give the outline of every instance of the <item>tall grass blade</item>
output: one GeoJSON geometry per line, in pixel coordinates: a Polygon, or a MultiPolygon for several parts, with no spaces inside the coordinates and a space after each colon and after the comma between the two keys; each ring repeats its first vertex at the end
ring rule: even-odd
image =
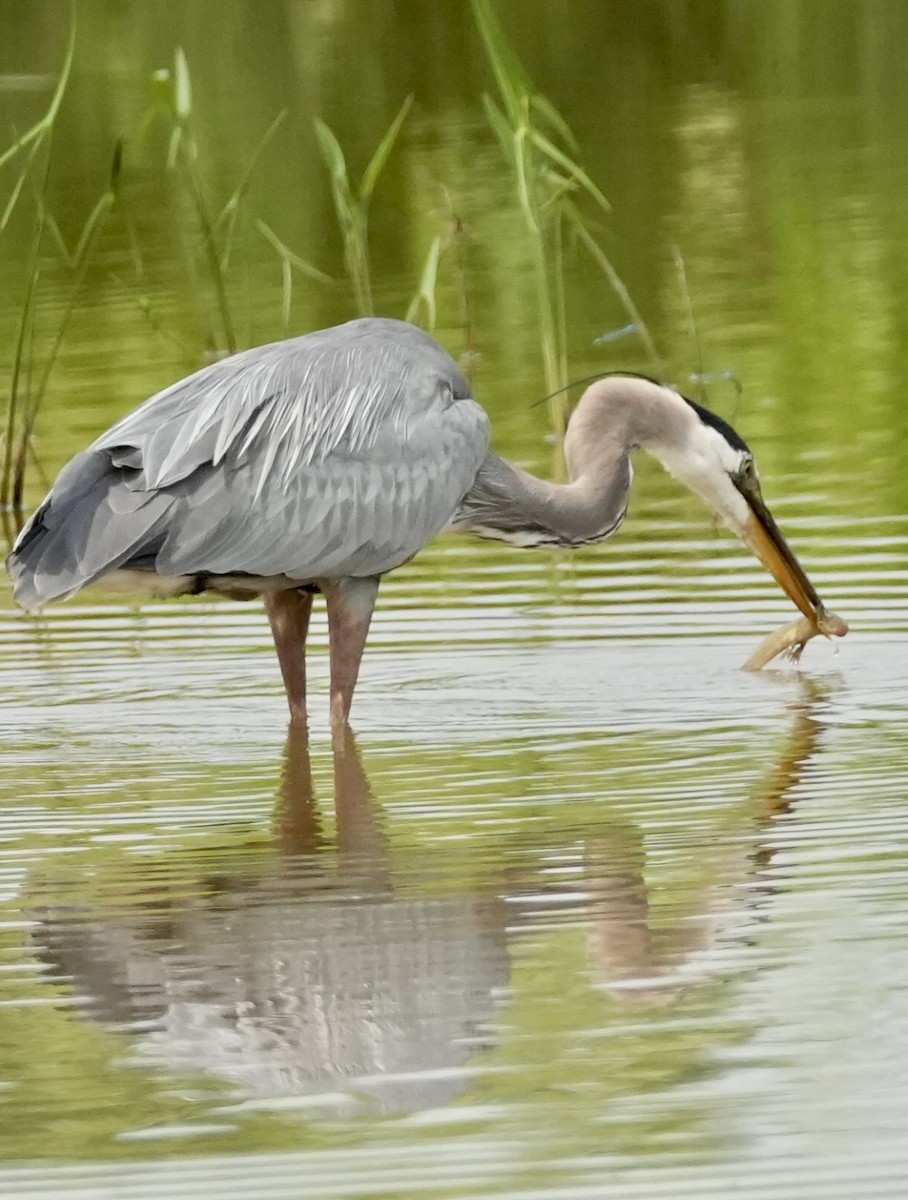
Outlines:
{"type": "Polygon", "coordinates": [[[576,181],[595,201],[606,212],[611,211],[611,206],[601,191],[593,182],[580,165],[574,161],[546,137],[535,129],[530,129],[529,134],[535,144],[547,158],[563,168],[567,172],[570,179],[576,181]]]}
{"type": "Polygon", "coordinates": [[[70,11],[70,27],[67,48],[56,87],[45,115],[0,155],[0,171],[23,149],[39,139],[53,127],[70,77],[76,42],[76,6],[73,1],[70,11]]]}
{"type": "Polygon", "coordinates": [[[175,113],[178,120],[183,123],[189,120],[192,112],[192,94],[190,74],[187,59],[182,47],[177,47],[175,52],[173,84],[173,101],[175,113]]]}
{"type": "Polygon", "coordinates": [[[574,224],[575,234],[585,246],[593,259],[603,272],[622,303],[638,335],[643,343],[656,376],[662,378],[665,374],[665,368],[648,328],[632,298],[628,290],[609,259],[582,221],[577,220],[574,224]]]}
{"type": "Polygon", "coordinates": [[[174,170],[177,165],[179,154],[183,139],[183,131],[181,126],[175,126],[172,130],[168,145],[168,150],[166,158],[166,166],[168,170],[174,170]]]}
{"type": "Polygon", "coordinates": [[[221,255],[222,268],[225,272],[228,268],[240,206],[252,182],[256,166],[263,152],[287,116],[287,110],[283,110],[277,116],[262,136],[251,157],[236,188],[223,207],[214,224],[214,230],[216,234],[226,225],[223,249],[221,255]]]}
{"type": "Polygon", "coordinates": [[[534,187],[531,178],[533,171],[532,159],[527,152],[528,128],[522,123],[513,132],[514,154],[518,199],[531,232],[537,237],[541,236],[541,226],[534,187]]]}
{"type": "Polygon", "coordinates": [[[394,147],[415,98],[410,94],[405,99],[400,109],[383,137],[365,170],[360,187],[360,195],[365,204],[369,201],[384,167],[394,147]]]}
{"type": "Polygon", "coordinates": [[[190,189],[203,237],[203,244],[219,308],[226,346],[228,353],[234,353],[237,347],[233,321],[228,298],[226,281],[218,249],[194,144],[191,142],[185,156],[190,189]]]}
{"type": "Polygon", "coordinates": [[[285,329],[289,328],[292,302],[292,270],[290,262],[285,258],[281,260],[282,278],[282,305],[281,310],[282,322],[285,329]]]}
{"type": "Polygon", "coordinates": [[[550,101],[545,97],[537,93],[533,93],[530,98],[531,109],[541,117],[561,139],[574,154],[580,153],[580,149],[572,130],[563,117],[550,101]]]}
{"type": "Polygon", "coordinates": [[[84,262],[89,244],[94,237],[99,222],[104,218],[114,202],[115,197],[112,191],[108,190],[97,202],[84,225],[72,257],[73,266],[80,268],[84,262]]]}
{"type": "Polygon", "coordinates": [[[690,334],[695,360],[695,372],[692,377],[698,386],[701,402],[705,405],[707,401],[705,384],[706,380],[702,350],[692,299],[688,284],[685,261],[679,246],[675,243],[672,247],[672,254],[686,307],[690,334]]]}
{"type": "Polygon", "coordinates": [[[513,163],[514,157],[513,130],[504,114],[489,96],[484,95],[482,99],[488,120],[498,139],[505,156],[513,163]]]}
{"type": "Polygon", "coordinates": [[[83,226],[72,260],[76,273],[69,289],[66,303],[46,358],[38,387],[30,392],[21,421],[12,482],[11,504],[14,511],[21,511],[27,462],[36,420],[48,387],[51,374],[59,356],[60,349],[72,317],[103,225],[115,202],[113,189],[108,189],[97,202],[83,226]]]}
{"type": "Polygon", "coordinates": [[[515,126],[519,121],[522,101],[531,91],[530,80],[508,41],[498,20],[487,0],[470,0],[475,20],[492,67],[510,122],[515,126]]]}
{"type": "MultiPolygon", "coordinates": [[[[368,212],[370,196],[364,193],[362,185],[357,193],[351,181],[345,155],[333,131],[322,120],[316,119],[315,126],[318,143],[329,174],[335,211],[343,243],[346,272],[353,288],[356,309],[360,315],[367,316],[374,312],[372,297],[368,245],[368,212]]],[[[376,180],[387,155],[382,159],[377,152],[369,166],[373,167],[376,180]]],[[[382,142],[387,144],[387,153],[393,145],[387,134],[382,142]]]]}
{"type": "MultiPolygon", "coordinates": [[[[167,157],[168,169],[175,169],[181,162],[188,192],[194,206],[202,237],[202,243],[219,313],[227,353],[234,353],[238,345],[229,301],[226,280],[215,232],[215,222],[207,199],[205,185],[200,165],[199,149],[191,125],[191,80],[188,62],[182,48],[177,48],[170,83],[170,105],[174,122],[167,157]]],[[[166,77],[157,72],[153,80],[159,84],[166,84],[166,77]]]]}
{"type": "Polygon", "coordinates": [[[58,223],[51,213],[46,212],[44,217],[47,228],[61,256],[68,267],[72,267],[73,263],[73,257],[69,250],[61,231],[58,223]]]}
{"type": "MultiPolygon", "coordinates": [[[[550,418],[557,434],[564,434],[568,405],[561,391],[567,380],[567,311],[564,279],[563,214],[571,193],[581,191],[602,210],[609,208],[605,197],[576,159],[577,144],[567,122],[549,101],[535,93],[530,79],[511,47],[488,0],[470,0],[477,26],[498,87],[502,108],[487,97],[483,99],[487,115],[513,173],[516,200],[525,224],[538,312],[539,341],[546,392],[552,397],[549,403],[550,418]]],[[[563,460],[556,460],[556,474],[563,471],[563,460]]]]}
{"type": "MultiPolygon", "coordinates": [[[[557,370],[559,378],[564,379],[568,378],[568,349],[567,310],[564,275],[564,250],[563,221],[560,212],[554,224],[552,276],[553,280],[553,314],[556,334],[555,342],[558,352],[557,370]]],[[[557,414],[556,428],[563,424],[566,429],[568,414],[567,395],[563,399],[563,410],[557,414]]]]}
{"type": "Polygon", "coordinates": [[[344,153],[333,131],[319,119],[315,119],[315,126],[318,143],[329,174],[335,211],[343,243],[345,267],[353,289],[356,308],[360,315],[372,315],[373,311],[367,240],[367,217],[368,201],[356,196],[351,183],[344,153]]]}
{"type": "Polygon", "coordinates": [[[485,96],[485,111],[512,171],[517,203],[527,229],[528,245],[538,309],[540,351],[552,425],[562,435],[566,426],[567,406],[563,393],[568,371],[568,318],[565,279],[564,236],[571,231],[596,261],[623,303],[647,349],[648,355],[661,372],[661,365],[655,345],[624,284],[590,230],[577,201],[592,202],[600,212],[610,212],[609,201],[579,161],[577,143],[568,123],[549,100],[534,91],[532,82],[510,46],[488,0],[470,0],[477,27],[496,80],[503,109],[485,96]]]}
{"type": "Polygon", "coordinates": [[[43,142],[44,132],[33,141],[29,149],[26,161],[12,189],[0,219],[0,231],[5,229],[12,215],[29,174],[36,156],[43,142]]]}
{"type": "Polygon", "coordinates": [[[44,200],[46,196],[50,169],[50,155],[48,152],[43,174],[37,218],[28,260],[26,289],[20,317],[13,360],[7,409],[2,468],[0,472],[0,509],[9,510],[13,480],[15,435],[19,416],[20,392],[23,370],[25,366],[25,344],[32,324],[39,272],[39,257],[44,228],[44,200]]]}
{"type": "Polygon", "coordinates": [[[422,271],[417,292],[407,310],[406,320],[416,323],[420,323],[418,319],[421,311],[425,310],[426,320],[422,325],[430,332],[434,330],[436,323],[436,294],[438,269],[443,247],[443,239],[441,235],[437,235],[431,244],[422,271]]]}
{"type": "Polygon", "coordinates": [[[317,138],[322,155],[333,181],[343,185],[345,189],[349,192],[349,179],[346,161],[343,151],[331,128],[317,117],[314,123],[317,138]]]}
{"type": "Polygon", "coordinates": [[[122,177],[123,165],[124,146],[122,138],[118,138],[115,144],[110,175],[110,189],[115,198],[119,200],[120,194],[120,186],[122,177]]]}
{"type": "Polygon", "coordinates": [[[463,221],[455,210],[449,191],[444,187],[443,192],[450,224],[447,245],[451,250],[452,267],[460,305],[460,318],[463,335],[463,350],[460,357],[462,367],[467,378],[472,386],[477,359],[475,330],[467,278],[465,247],[467,236],[463,221]]]}
{"type": "Polygon", "coordinates": [[[413,97],[408,95],[372,156],[357,188],[351,180],[345,155],[333,131],[319,118],[314,123],[318,144],[331,181],[333,201],[344,248],[345,267],[353,289],[356,307],[360,315],[371,315],[374,311],[372,295],[368,237],[368,216],[371,197],[389,157],[398,139],[404,122],[413,102],[413,97]]]}
{"type": "Polygon", "coordinates": [[[335,286],[337,281],[291,250],[265,222],[256,217],[255,224],[262,235],[272,246],[277,252],[281,258],[310,278],[325,284],[335,286]]]}

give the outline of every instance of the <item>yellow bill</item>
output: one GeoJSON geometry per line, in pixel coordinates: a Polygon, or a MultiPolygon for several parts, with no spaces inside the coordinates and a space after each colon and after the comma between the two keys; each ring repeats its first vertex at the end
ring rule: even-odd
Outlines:
{"type": "Polygon", "coordinates": [[[848,632],[847,622],[827,610],[762,500],[758,485],[741,488],[751,512],[744,529],[744,539],[753,552],[804,616],[800,619],[767,636],[745,665],[745,669],[758,669],[783,652],[796,662],[807,641],[818,634],[828,637],[842,637],[848,632]]]}

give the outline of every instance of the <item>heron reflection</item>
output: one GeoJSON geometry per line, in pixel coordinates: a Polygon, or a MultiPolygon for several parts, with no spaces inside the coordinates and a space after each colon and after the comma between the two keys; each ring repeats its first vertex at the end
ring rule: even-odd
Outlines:
{"type": "Polygon", "coordinates": [[[348,1102],[386,1113],[405,1111],[443,1103],[463,1087],[459,1071],[476,1049],[508,977],[504,907],[501,898],[454,894],[428,897],[395,895],[386,834],[350,732],[333,753],[337,834],[326,835],[315,801],[306,730],[295,726],[289,732],[274,829],[278,870],[262,874],[260,856],[250,852],[245,870],[211,871],[193,891],[178,884],[139,903],[111,894],[112,908],[90,912],[52,908],[41,913],[38,952],[74,987],[88,1017],[134,1033],[138,1061],[231,1080],[254,1096],[286,1096],[348,1089],[348,1102]]]}
{"type": "Polygon", "coordinates": [[[588,911],[587,944],[589,959],[599,985],[613,999],[628,1007],[667,1004],[704,975],[710,950],[721,940],[740,935],[742,909],[750,929],[775,889],[767,874],[775,849],[765,836],[774,821],[791,810],[797,786],[820,749],[823,725],[818,716],[828,696],[826,687],[807,677],[800,678],[801,695],[793,707],[793,719],[787,738],[769,772],[757,782],[747,805],[754,836],[730,839],[724,851],[720,885],[710,880],[693,902],[688,916],[679,915],[656,937],[647,886],[645,840],[639,827],[631,823],[616,824],[586,842],[584,854],[588,911]]]}
{"type": "Polygon", "coordinates": [[[740,938],[742,905],[752,925],[765,909],[770,848],[764,827],[791,804],[796,784],[820,746],[822,693],[808,691],[796,708],[790,732],[772,771],[736,818],[739,824],[688,911],[654,922],[650,907],[644,835],[592,801],[569,897],[542,868],[553,830],[540,831],[516,868],[506,857],[480,881],[440,886],[429,855],[417,870],[393,850],[351,734],[333,749],[336,824],[329,833],[316,802],[305,728],[290,729],[270,848],[253,848],[189,884],[173,874],[168,885],[118,874],[105,889],[104,902],[89,906],[50,904],[36,911],[35,952],[73,989],[85,1018],[113,1026],[132,1040],[135,1061],[153,1067],[208,1075],[234,1084],[250,1099],[329,1097],[345,1111],[401,1113],[445,1104],[469,1087],[507,1004],[511,954],[516,941],[530,939],[540,912],[550,916],[569,907],[571,923],[583,925],[589,975],[607,1005],[665,1005],[704,977],[698,967],[729,938],[740,938]],[[740,820],[751,823],[750,834],[741,838],[740,820]]]}

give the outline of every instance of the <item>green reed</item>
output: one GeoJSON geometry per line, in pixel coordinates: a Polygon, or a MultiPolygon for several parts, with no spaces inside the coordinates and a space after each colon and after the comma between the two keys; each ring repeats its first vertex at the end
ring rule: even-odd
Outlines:
{"type": "MultiPolygon", "coordinates": [[[[176,172],[193,206],[201,235],[201,246],[220,319],[222,337],[212,336],[213,347],[234,353],[238,346],[228,292],[225,258],[229,261],[229,247],[233,226],[232,220],[223,231],[223,245],[219,236],[218,219],[209,200],[201,162],[200,148],[193,119],[192,83],[188,63],[182,48],[178,47],[175,53],[173,70],[163,69],[155,73],[153,80],[159,105],[168,116],[171,126],[167,163],[169,169],[176,172]]],[[[190,261],[194,257],[190,249],[190,261]]]]}
{"type": "Polygon", "coordinates": [[[31,389],[35,341],[34,317],[40,272],[40,258],[47,223],[46,200],[54,128],[70,77],[76,42],[76,19],[74,8],[71,12],[68,43],[60,73],[48,108],[44,115],[0,155],[0,171],[22,154],[24,160],[0,217],[0,235],[6,230],[13,213],[39,164],[42,151],[44,158],[36,194],[37,215],[28,257],[24,293],[11,369],[4,430],[2,464],[0,468],[0,508],[5,513],[20,513],[27,457],[34,453],[31,440],[35,417],[46,389],[46,381],[59,349],[60,340],[55,340],[53,350],[46,363],[40,386],[36,393],[31,389]]]}
{"type": "Polygon", "coordinates": [[[368,238],[369,209],[375,188],[399,136],[413,101],[412,95],[407,97],[373,154],[358,184],[351,179],[346,157],[336,136],[326,123],[316,118],[315,127],[319,148],[329,175],[334,206],[343,244],[344,265],[353,291],[356,309],[361,316],[373,315],[374,311],[368,238]]]}
{"type": "MultiPolygon", "coordinates": [[[[621,299],[654,364],[659,358],[637,309],[601,245],[595,221],[610,211],[606,198],[580,162],[578,145],[562,115],[536,90],[508,42],[488,0],[472,0],[474,16],[497,84],[497,98],[484,97],[485,110],[508,164],[525,231],[538,312],[542,365],[546,391],[555,394],[568,383],[568,310],[565,281],[566,251],[578,245],[588,254],[621,299]]],[[[140,289],[146,282],[140,238],[122,193],[123,149],[117,146],[108,186],[89,215],[73,247],[68,246],[49,207],[47,183],[52,136],[71,72],[75,43],[74,19],[63,65],[47,112],[0,156],[0,171],[15,160],[20,166],[0,215],[1,236],[15,209],[33,195],[36,215],[11,375],[0,475],[0,506],[20,508],[34,430],[52,372],[106,223],[115,216],[124,224],[140,289]],[[39,283],[52,246],[70,279],[55,329],[39,338],[35,320],[39,283]]],[[[293,251],[272,227],[249,210],[248,194],[262,171],[262,157],[286,117],[280,112],[262,136],[227,200],[216,201],[196,120],[189,62],[178,47],[171,68],[154,73],[152,102],[130,144],[164,114],[169,132],[164,167],[189,203],[190,221],[178,223],[190,281],[204,278],[215,314],[204,336],[215,353],[232,353],[240,345],[229,289],[242,228],[265,240],[276,255],[281,269],[281,315],[285,328],[290,326],[293,280],[296,275],[329,287],[336,280],[293,251]]],[[[326,168],[343,248],[343,266],[359,315],[375,312],[368,220],[375,191],[401,135],[414,99],[404,99],[358,180],[351,175],[346,156],[332,129],[321,119],[314,120],[318,148],[326,168]]],[[[448,199],[448,228],[432,236],[406,317],[431,329],[436,325],[440,277],[446,270],[460,306],[470,372],[476,337],[470,305],[462,226],[448,199]]],[[[563,393],[550,399],[550,419],[557,434],[564,433],[569,408],[563,393]]],[[[155,320],[151,296],[141,294],[137,305],[164,337],[178,338],[155,320]]]]}
{"type": "MultiPolygon", "coordinates": [[[[257,143],[232,192],[219,209],[213,205],[202,165],[204,156],[193,118],[193,87],[188,62],[182,48],[176,48],[173,69],[161,69],[152,76],[154,102],[140,128],[139,137],[162,110],[171,125],[166,163],[186,192],[195,215],[200,240],[183,238],[183,249],[190,279],[195,279],[198,256],[202,258],[220,321],[220,333],[211,330],[207,339],[209,350],[217,354],[235,353],[239,343],[230,297],[229,278],[241,223],[258,233],[276,251],[281,264],[283,285],[282,313],[284,326],[289,326],[293,270],[299,271],[311,279],[330,286],[335,280],[293,252],[266,223],[248,211],[247,195],[261,172],[261,158],[286,118],[286,111],[279,112],[257,143]]],[[[150,298],[143,295],[138,303],[155,330],[172,341],[178,340],[155,319],[150,298]]],[[[124,212],[139,280],[145,282],[141,253],[134,228],[124,212]]]]}
{"type": "Polygon", "coordinates": [[[282,271],[282,322],[285,328],[289,328],[292,299],[293,271],[297,271],[305,277],[326,285],[334,285],[335,279],[323,272],[291,250],[265,222],[259,218],[255,218],[255,226],[261,235],[276,252],[281,263],[282,271]]]}
{"type": "Polygon", "coordinates": [[[594,233],[593,219],[586,214],[590,205],[595,216],[610,212],[608,201],[578,160],[579,149],[571,129],[556,108],[533,88],[532,82],[514,52],[488,0],[471,0],[474,17],[498,87],[499,103],[485,95],[483,99],[486,112],[512,174],[517,201],[527,233],[538,311],[543,373],[552,424],[557,435],[563,435],[568,418],[568,402],[563,390],[568,383],[568,323],[565,290],[565,239],[569,236],[584,247],[617,293],[646,346],[650,358],[658,364],[658,354],[638,310],[594,233]]]}
{"type": "Polygon", "coordinates": [[[69,82],[76,44],[76,24],[75,7],[71,11],[69,37],[66,51],[58,80],[48,108],[44,115],[23,134],[16,139],[0,156],[0,172],[20,153],[28,149],[29,158],[14,188],[0,223],[0,229],[4,228],[24,184],[28,168],[42,142],[52,134],[58,113],[69,82]]]}
{"type": "Polygon", "coordinates": [[[39,208],[38,228],[47,228],[70,271],[70,282],[49,347],[45,355],[37,386],[30,391],[22,417],[12,482],[10,502],[14,512],[21,512],[28,452],[31,445],[37,416],[46,395],[50,378],[88,273],[103,228],[118,198],[122,161],[122,144],[118,143],[114,151],[108,186],[91,211],[83,226],[73,250],[69,251],[56,220],[47,209],[42,196],[39,208]]]}

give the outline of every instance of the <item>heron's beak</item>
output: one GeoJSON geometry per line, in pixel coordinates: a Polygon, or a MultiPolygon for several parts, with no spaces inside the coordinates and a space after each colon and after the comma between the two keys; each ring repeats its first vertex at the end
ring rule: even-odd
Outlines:
{"type": "Polygon", "coordinates": [[[750,510],[742,535],[745,542],[800,611],[816,626],[825,614],[825,609],[816,591],[777,526],[763,500],[758,486],[740,488],[750,510]]]}

